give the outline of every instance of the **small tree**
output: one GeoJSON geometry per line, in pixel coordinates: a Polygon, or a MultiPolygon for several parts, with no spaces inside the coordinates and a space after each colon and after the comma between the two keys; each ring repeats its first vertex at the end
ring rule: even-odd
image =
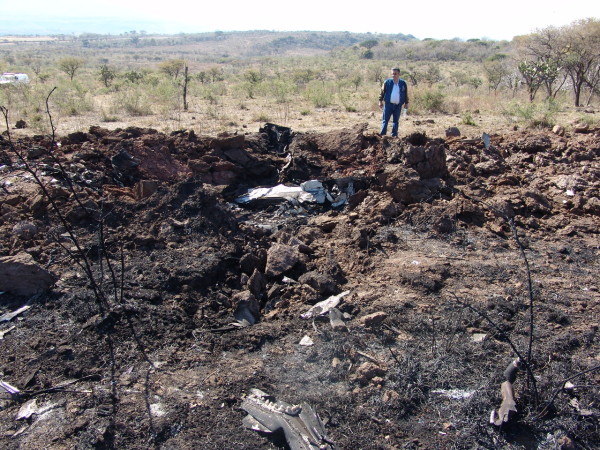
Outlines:
{"type": "Polygon", "coordinates": [[[99,75],[100,81],[102,81],[104,85],[108,88],[116,76],[116,71],[105,64],[103,64],[100,68],[99,75]]]}
{"type": "Polygon", "coordinates": [[[139,83],[140,81],[144,79],[144,75],[142,72],[134,71],[136,70],[132,70],[124,73],[123,76],[125,79],[131,83],[139,83]]]}
{"type": "Polygon", "coordinates": [[[159,66],[159,70],[174,79],[177,79],[180,73],[185,67],[185,61],[180,59],[174,59],[162,62],[159,66]]]}
{"type": "Polygon", "coordinates": [[[362,47],[364,47],[369,50],[378,45],[378,41],[375,39],[370,39],[365,41],[364,41],[359,44],[362,47]]]}
{"type": "Polygon", "coordinates": [[[355,92],[357,92],[359,87],[362,83],[363,82],[363,78],[361,74],[354,74],[349,80],[350,84],[354,86],[355,90],[355,92]]]}
{"type": "Polygon", "coordinates": [[[371,79],[375,82],[379,84],[383,83],[384,79],[383,67],[379,66],[374,66],[370,68],[369,74],[371,79]]]}
{"type": "Polygon", "coordinates": [[[443,79],[438,65],[429,65],[426,70],[422,77],[424,82],[431,85],[441,82],[443,79]]]}
{"type": "Polygon", "coordinates": [[[58,65],[60,70],[67,74],[70,78],[71,82],[74,77],[76,72],[80,69],[83,64],[83,60],[79,58],[73,57],[67,57],[69,58],[64,58],[59,61],[58,65]]]}
{"type": "Polygon", "coordinates": [[[200,71],[200,72],[196,74],[196,79],[202,84],[206,83],[209,79],[208,75],[206,71],[200,71]]]}
{"type": "Polygon", "coordinates": [[[467,81],[468,84],[475,89],[478,89],[483,83],[483,81],[478,77],[470,77],[467,81]]]}
{"type": "Polygon", "coordinates": [[[563,66],[571,81],[574,95],[574,102],[575,106],[580,106],[583,87],[591,84],[592,90],[597,87],[597,82],[591,83],[596,77],[600,63],[600,21],[595,19],[586,19],[575,23],[568,27],[564,35],[566,51],[563,60],[563,66]]]}
{"type": "Polygon", "coordinates": [[[555,79],[556,73],[555,66],[551,64],[540,61],[535,62],[523,61],[519,63],[518,68],[528,89],[530,103],[534,100],[537,92],[542,85],[549,83],[548,79],[555,79]]]}
{"type": "Polygon", "coordinates": [[[224,78],[222,69],[218,67],[213,67],[209,70],[209,74],[212,82],[222,81],[224,78]]]}
{"type": "Polygon", "coordinates": [[[487,79],[489,90],[496,92],[499,87],[511,73],[506,63],[506,59],[505,55],[495,55],[483,63],[483,69],[487,79]]]}

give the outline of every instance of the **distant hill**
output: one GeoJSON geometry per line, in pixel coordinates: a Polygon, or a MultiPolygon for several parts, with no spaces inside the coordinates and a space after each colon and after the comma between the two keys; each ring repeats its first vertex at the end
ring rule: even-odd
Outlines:
{"type": "MultiPolygon", "coordinates": [[[[136,19],[126,19],[114,17],[78,18],[69,18],[62,19],[31,16],[26,21],[4,14],[0,18],[0,36],[15,35],[20,36],[71,35],[76,36],[88,34],[103,35],[117,35],[128,34],[132,32],[148,35],[195,35],[200,38],[215,35],[224,36],[222,32],[202,32],[191,29],[182,30],[163,22],[147,21],[136,19]]],[[[305,47],[331,49],[339,46],[350,45],[367,39],[382,38],[397,40],[415,40],[415,36],[402,34],[384,35],[368,33],[334,32],[306,31],[294,31],[290,32],[261,30],[261,33],[279,34],[283,37],[272,44],[273,48],[305,47]]],[[[254,33],[254,31],[233,31],[224,33],[230,35],[254,33]]]]}
{"type": "MultiPolygon", "coordinates": [[[[99,52],[96,56],[120,50],[133,51],[139,56],[161,57],[168,53],[172,57],[173,53],[177,53],[179,57],[205,61],[218,59],[243,58],[266,56],[317,54],[356,45],[375,45],[386,42],[410,41],[421,42],[411,35],[338,32],[302,31],[284,32],[266,30],[167,34],[149,33],[141,29],[136,30],[129,27],[131,31],[122,32],[118,34],[92,32],[68,33],[63,30],[44,34],[39,33],[7,32],[0,33],[0,47],[7,49],[44,43],[46,49],[84,52],[88,51],[99,52]]],[[[34,29],[33,24],[27,29],[34,29]]],[[[75,26],[69,22],[70,28],[75,26]]]]}

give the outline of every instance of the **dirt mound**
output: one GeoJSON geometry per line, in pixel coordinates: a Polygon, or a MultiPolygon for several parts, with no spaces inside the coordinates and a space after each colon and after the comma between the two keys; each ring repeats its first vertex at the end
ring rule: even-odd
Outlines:
{"type": "Polygon", "coordinates": [[[310,404],[321,418],[328,438],[340,448],[590,448],[598,446],[598,363],[600,179],[600,131],[566,135],[518,132],[472,139],[433,138],[419,132],[399,139],[368,134],[364,125],[325,133],[300,133],[270,124],[253,134],[200,136],[189,130],[165,135],[149,128],[109,130],[98,127],[61,138],[58,143],[44,137],[0,140],[2,194],[0,198],[0,265],[25,256],[35,267],[10,267],[12,277],[1,277],[0,368],[0,441],[4,448],[262,448],[285,447],[286,436],[245,430],[247,407],[251,388],[273,395],[281,409],[310,404]],[[500,405],[502,373],[517,352],[527,355],[532,299],[534,327],[531,368],[536,377],[536,393],[520,369],[515,385],[518,415],[500,428],[488,424],[489,413],[500,405]],[[25,297],[16,282],[34,269],[52,277],[49,288],[25,297]],[[576,387],[560,391],[568,378],[576,387]]]}

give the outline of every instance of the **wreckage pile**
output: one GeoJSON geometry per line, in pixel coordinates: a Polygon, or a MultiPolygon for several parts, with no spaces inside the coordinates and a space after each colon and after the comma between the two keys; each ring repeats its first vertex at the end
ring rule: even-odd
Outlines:
{"type": "Polygon", "coordinates": [[[144,448],[150,445],[173,448],[356,448],[596,447],[600,408],[598,363],[600,179],[600,131],[588,129],[565,134],[510,132],[468,139],[457,136],[432,138],[419,132],[397,140],[367,133],[365,125],[326,133],[300,133],[269,123],[256,133],[200,137],[191,130],[165,135],[151,129],[130,128],[111,131],[98,127],[58,139],[1,137],[0,246],[0,441],[4,448],[144,448]],[[534,327],[530,367],[537,380],[535,392],[522,370],[504,368],[520,354],[526,355],[532,315],[534,327]]]}

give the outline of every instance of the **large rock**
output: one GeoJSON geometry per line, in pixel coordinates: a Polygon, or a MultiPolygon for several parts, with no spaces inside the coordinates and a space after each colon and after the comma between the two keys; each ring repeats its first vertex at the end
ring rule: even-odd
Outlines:
{"type": "Polygon", "coordinates": [[[0,291],[5,291],[16,295],[25,296],[31,296],[45,291],[57,281],[57,277],[50,272],[38,265],[34,260],[32,256],[27,253],[20,253],[14,256],[0,257],[0,291]]]}
{"type": "Polygon", "coordinates": [[[315,271],[311,271],[304,274],[300,277],[298,281],[307,284],[313,288],[318,292],[323,295],[333,295],[339,291],[337,284],[333,278],[329,275],[321,273],[315,271]]]}
{"type": "Polygon", "coordinates": [[[394,201],[408,204],[427,199],[431,192],[424,183],[422,183],[418,173],[414,170],[402,165],[389,165],[382,172],[377,175],[378,181],[385,190],[390,193],[394,201]]]}
{"type": "Polygon", "coordinates": [[[441,178],[447,175],[448,171],[446,161],[446,154],[444,144],[437,144],[432,142],[425,146],[415,146],[411,145],[405,150],[404,159],[405,164],[415,169],[419,174],[422,179],[435,178],[441,178]]]}
{"type": "Polygon", "coordinates": [[[276,277],[281,275],[292,268],[299,260],[299,250],[295,247],[276,243],[269,249],[267,254],[266,275],[272,277],[276,277]]]}

